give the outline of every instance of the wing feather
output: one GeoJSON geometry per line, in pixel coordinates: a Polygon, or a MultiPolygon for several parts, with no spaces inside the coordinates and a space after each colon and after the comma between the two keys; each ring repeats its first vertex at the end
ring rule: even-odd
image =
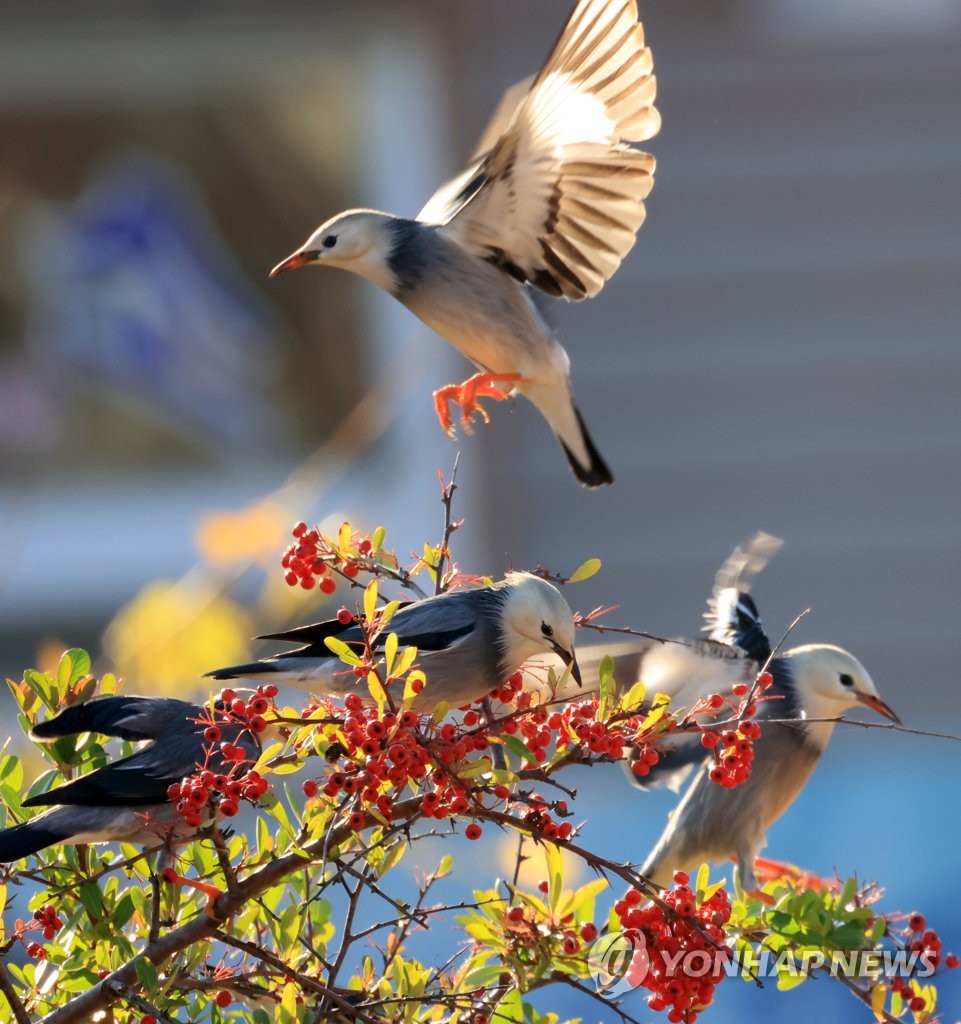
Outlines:
{"type": "Polygon", "coordinates": [[[645,141],[657,133],[661,121],[654,104],[656,89],[651,52],[646,48],[635,0],[580,0],[541,71],[520,97],[525,81],[512,88],[504,97],[475,152],[477,158],[463,173],[441,188],[418,215],[420,220],[441,225],[445,233],[469,251],[549,295],[581,299],[598,293],[631,248],[645,216],[644,202],[653,184],[655,158],[624,143],[645,141]]]}

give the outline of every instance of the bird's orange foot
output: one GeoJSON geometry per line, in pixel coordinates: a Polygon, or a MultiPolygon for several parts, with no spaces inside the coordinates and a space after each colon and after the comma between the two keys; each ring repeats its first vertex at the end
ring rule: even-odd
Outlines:
{"type": "Polygon", "coordinates": [[[838,890],[838,882],[834,879],[827,879],[820,876],[807,873],[795,865],[766,858],[755,858],[753,867],[756,876],[762,883],[782,879],[792,882],[797,888],[810,889],[820,892],[838,890]]]}
{"type": "Polygon", "coordinates": [[[485,422],[489,422],[489,415],[478,402],[479,398],[491,398],[498,401],[506,399],[512,391],[512,387],[504,388],[497,384],[515,384],[524,380],[521,374],[477,373],[462,384],[446,386],[435,391],[433,396],[437,415],[442,427],[451,438],[455,438],[455,430],[449,407],[452,402],[461,406],[460,423],[467,434],[471,432],[471,421],[475,414],[479,414],[485,422]]]}
{"type": "Polygon", "coordinates": [[[206,915],[213,920],[217,919],[215,904],[218,898],[223,895],[223,891],[212,885],[199,880],[189,879],[177,873],[171,866],[163,870],[160,876],[163,881],[168,884],[188,887],[204,893],[207,897],[205,908],[206,915]]]}

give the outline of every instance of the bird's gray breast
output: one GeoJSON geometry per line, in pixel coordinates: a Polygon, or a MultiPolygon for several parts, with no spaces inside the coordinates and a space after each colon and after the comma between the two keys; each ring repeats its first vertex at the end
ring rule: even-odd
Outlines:
{"type": "Polygon", "coordinates": [[[393,243],[387,264],[396,284],[392,294],[425,323],[461,351],[479,367],[490,372],[525,372],[531,359],[557,345],[550,329],[523,287],[491,264],[473,256],[432,226],[409,221],[392,222],[393,243]]]}

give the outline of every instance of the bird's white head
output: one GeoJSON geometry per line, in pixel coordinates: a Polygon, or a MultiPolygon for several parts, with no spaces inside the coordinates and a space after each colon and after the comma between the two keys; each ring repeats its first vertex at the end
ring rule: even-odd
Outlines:
{"type": "Polygon", "coordinates": [[[340,214],[320,226],[303,245],[271,270],[271,278],[290,269],[313,265],[338,267],[358,274],[389,291],[394,287],[394,280],[388,265],[388,261],[394,242],[389,226],[397,219],[388,214],[373,210],[352,210],[340,214]]]}
{"type": "Polygon", "coordinates": [[[546,580],[528,573],[512,572],[506,575],[504,585],[505,601],[502,618],[505,661],[517,668],[534,655],[550,652],[555,653],[570,669],[573,677],[579,686],[582,680],[575,656],[575,625],[570,607],[558,589],[546,580]]]}
{"type": "Polygon", "coordinates": [[[787,663],[795,683],[797,694],[806,717],[815,718],[837,717],[845,710],[860,704],[895,722],[901,723],[897,716],[880,697],[870,676],[862,664],[850,653],[836,646],[821,644],[810,644],[793,649],[782,656],[787,663]]]}

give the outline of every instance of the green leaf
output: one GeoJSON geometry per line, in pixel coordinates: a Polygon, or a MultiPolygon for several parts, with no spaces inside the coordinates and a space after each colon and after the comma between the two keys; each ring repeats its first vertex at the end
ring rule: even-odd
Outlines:
{"type": "Polygon", "coordinates": [[[531,763],[537,763],[536,758],[531,749],[521,740],[516,735],[506,734],[501,737],[504,744],[514,755],[522,759],[531,763]]]}
{"type": "Polygon", "coordinates": [[[148,994],[156,992],[159,986],[159,977],[157,969],[151,961],[143,956],[139,956],[134,961],[134,965],[137,977],[141,985],[148,994]]]}
{"type": "Polygon", "coordinates": [[[100,888],[97,885],[88,883],[79,888],[78,893],[80,900],[88,914],[92,917],[101,917],[104,913],[104,905],[100,888]]]}
{"type": "Polygon", "coordinates": [[[91,662],[90,656],[84,649],[72,648],[61,657],[61,666],[65,659],[69,659],[70,666],[67,678],[68,686],[73,686],[82,679],[90,674],[91,662]]]}
{"type": "Polygon", "coordinates": [[[118,901],[111,916],[111,922],[114,930],[121,931],[133,915],[135,907],[133,898],[129,892],[128,892],[118,901]]]}
{"type": "Polygon", "coordinates": [[[631,686],[621,699],[620,703],[624,709],[629,710],[640,707],[644,702],[646,698],[646,688],[643,682],[639,681],[631,686]]]}
{"type": "Polygon", "coordinates": [[[570,577],[568,582],[573,583],[582,581],[592,577],[600,570],[602,563],[600,559],[596,558],[590,558],[581,565],[570,577]]]}
{"type": "Polygon", "coordinates": [[[344,663],[355,667],[362,664],[362,659],[343,641],[336,637],[325,637],[324,642],[328,649],[338,657],[344,663]]]}
{"type": "Polygon", "coordinates": [[[552,913],[556,913],[563,889],[563,859],[560,849],[553,842],[545,842],[543,848],[548,875],[549,891],[549,903],[552,913]]]}

